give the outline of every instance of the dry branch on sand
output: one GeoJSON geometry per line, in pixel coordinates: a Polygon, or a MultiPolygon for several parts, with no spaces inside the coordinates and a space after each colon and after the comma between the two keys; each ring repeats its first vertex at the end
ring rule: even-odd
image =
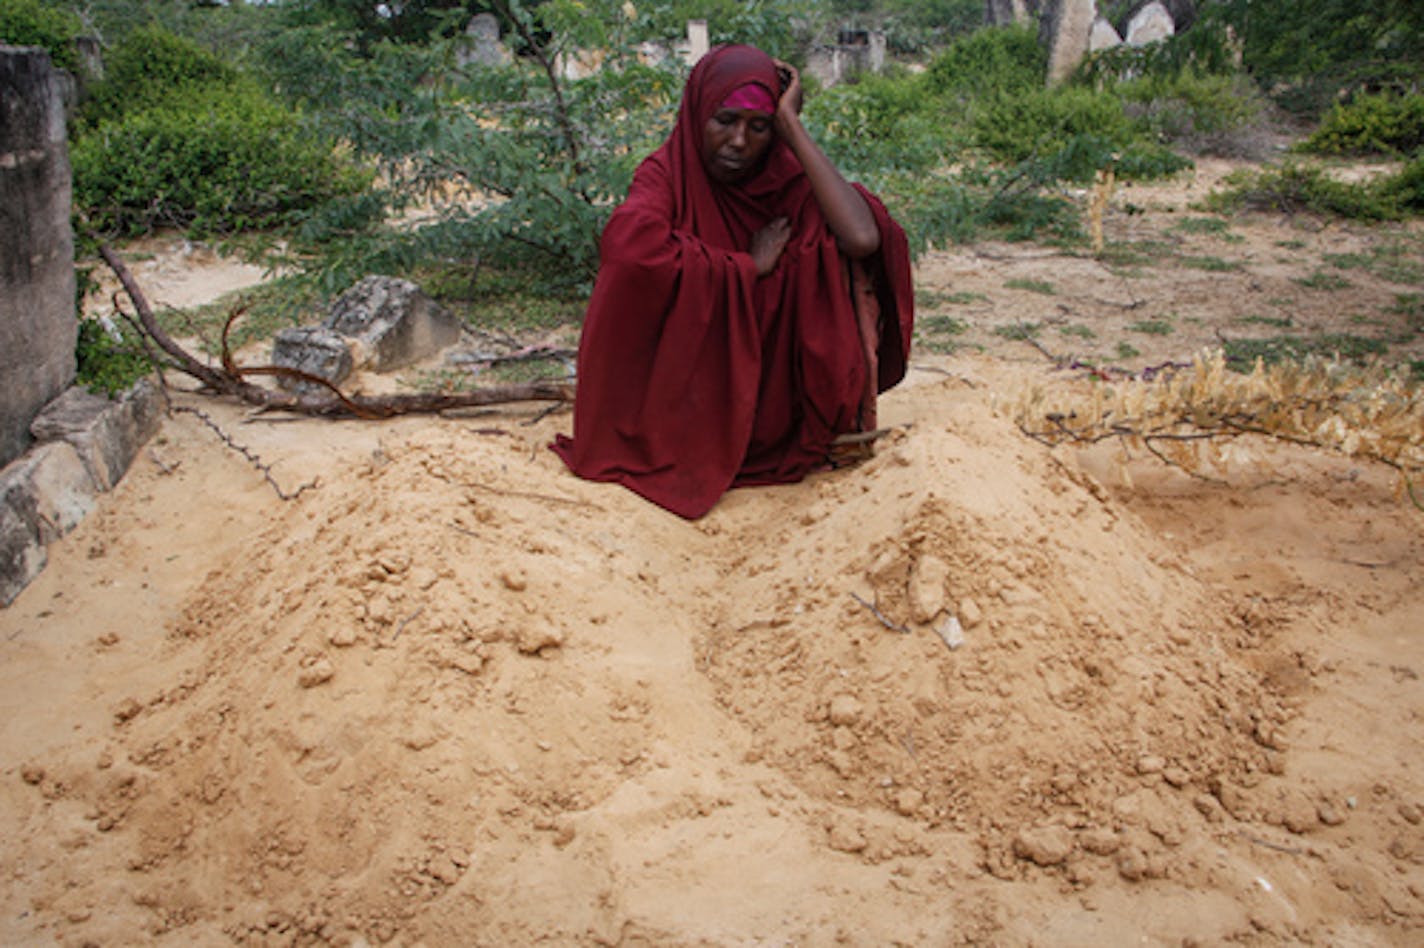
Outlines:
{"type": "Polygon", "coordinates": [[[158,347],[167,358],[167,365],[193,378],[215,394],[235,397],[260,409],[282,411],[315,416],[379,419],[405,414],[437,413],[457,409],[525,401],[571,402],[574,388],[566,383],[544,381],[484,387],[460,393],[408,393],[376,396],[346,395],[325,379],[293,368],[275,366],[238,366],[228,347],[228,331],[241,310],[233,312],[224,328],[220,366],[206,364],[184,349],[160,327],[143,292],[121,258],[109,246],[101,245],[98,251],[116,275],[134,305],[144,338],[158,347]],[[284,376],[315,384],[323,390],[314,393],[298,394],[265,388],[248,380],[252,376],[284,376]]]}
{"type": "Polygon", "coordinates": [[[1041,385],[1026,390],[1013,408],[1014,419],[1025,434],[1045,444],[1092,444],[1112,439],[1146,450],[1163,461],[1200,477],[1208,467],[1225,468],[1233,459],[1230,442],[1242,436],[1255,436],[1328,450],[1350,457],[1386,464],[1399,472],[1401,485],[1415,505],[1424,510],[1412,484],[1424,474],[1424,389],[1378,367],[1362,369],[1322,360],[1266,365],[1259,361],[1249,375],[1228,371],[1222,351],[1205,352],[1190,365],[1153,379],[1098,380],[1086,391],[1048,393],[1041,385]]]}

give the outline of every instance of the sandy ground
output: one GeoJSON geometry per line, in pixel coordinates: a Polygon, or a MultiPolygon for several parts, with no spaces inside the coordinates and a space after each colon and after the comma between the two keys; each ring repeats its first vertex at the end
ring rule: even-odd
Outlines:
{"type": "MultiPolygon", "coordinates": [[[[1351,271],[1351,287],[1307,292],[1292,280],[1319,270],[1322,255],[1419,236],[1276,221],[1233,222],[1231,238],[1171,230],[1197,180],[1120,197],[1109,239],[1195,242],[1176,253],[1231,255],[1242,267],[1219,273],[1161,262],[1137,276],[1046,248],[979,245],[926,256],[916,279],[935,312],[966,321],[951,355],[923,348],[906,383],[882,400],[882,421],[895,429],[872,461],[788,487],[734,491],[702,522],[684,523],[618,488],[574,479],[544,446],[570,419],[526,410],[378,423],[254,420],[234,406],[179,394],[264,460],[288,502],[192,414],[175,414],[100,508],[51,551],[47,571],[0,616],[0,942],[7,944],[1079,944],[1418,944],[1424,937],[1424,694],[1424,515],[1398,497],[1393,473],[1302,448],[1249,444],[1225,483],[1200,481],[1150,459],[1039,446],[995,407],[1026,380],[1080,384],[1037,349],[994,333],[998,325],[1039,322],[1041,350],[1103,360],[1130,337],[1142,363],[1180,357],[1242,326],[1243,313],[1288,311],[1295,327],[1364,312],[1383,333],[1392,296],[1421,289],[1351,271]],[[1171,313],[1174,332],[1131,335],[1127,323],[1171,313]],[[1026,279],[1052,284],[1052,293],[1004,285],[1026,279]]],[[[190,261],[145,275],[154,297],[182,306],[203,297],[203,276],[244,282],[220,261],[190,261]]]]}

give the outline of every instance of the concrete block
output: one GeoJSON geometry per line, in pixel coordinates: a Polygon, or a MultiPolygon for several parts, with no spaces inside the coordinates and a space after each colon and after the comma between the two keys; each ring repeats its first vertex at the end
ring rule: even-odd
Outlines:
{"type": "Polygon", "coordinates": [[[117,400],[94,394],[80,387],[72,387],[44,408],[31,426],[32,433],[38,441],[65,441],[75,448],[98,489],[105,492],[119,482],[141,447],[158,430],[162,414],[161,394],[151,380],[143,379],[117,400]]]}
{"type": "Polygon", "coordinates": [[[57,441],[38,445],[0,472],[0,502],[9,507],[25,521],[33,524],[37,540],[45,545],[72,531],[95,506],[98,489],[74,446],[67,442],[57,441]]]}
{"type": "MultiPolygon", "coordinates": [[[[281,329],[273,339],[272,365],[293,368],[323,378],[338,386],[349,376],[353,367],[353,358],[345,337],[328,329],[317,327],[281,329]]],[[[277,382],[283,388],[294,392],[305,393],[323,390],[321,386],[301,380],[277,376],[277,382]]]]}
{"type": "Polygon", "coordinates": [[[0,504],[0,606],[9,606],[19,594],[43,569],[47,561],[46,547],[39,537],[38,524],[32,519],[28,519],[7,504],[0,504]]]}
{"type": "Polygon", "coordinates": [[[334,304],[323,328],[354,338],[361,344],[362,352],[358,364],[373,371],[382,372],[405,366],[435,354],[460,339],[461,325],[455,317],[439,306],[410,281],[381,276],[367,276],[343,293],[334,304]]]}

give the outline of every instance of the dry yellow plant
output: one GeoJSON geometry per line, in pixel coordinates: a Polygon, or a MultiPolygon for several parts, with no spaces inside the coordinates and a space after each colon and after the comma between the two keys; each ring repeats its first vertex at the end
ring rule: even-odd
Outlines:
{"type": "Polygon", "coordinates": [[[1424,387],[1382,367],[1361,367],[1319,359],[1265,365],[1259,359],[1248,375],[1228,370],[1222,351],[1212,350],[1200,354],[1189,366],[1153,380],[1091,381],[1069,386],[1036,384],[1022,391],[1010,409],[1013,419],[1027,435],[1047,444],[1086,444],[1119,438],[1127,448],[1140,448],[1192,474],[1203,476],[1210,470],[1225,472],[1237,457],[1231,446],[1242,436],[1261,437],[1324,449],[1349,457],[1386,464],[1400,473],[1400,486],[1422,510],[1424,505],[1413,489],[1414,482],[1424,480],[1424,387]]]}

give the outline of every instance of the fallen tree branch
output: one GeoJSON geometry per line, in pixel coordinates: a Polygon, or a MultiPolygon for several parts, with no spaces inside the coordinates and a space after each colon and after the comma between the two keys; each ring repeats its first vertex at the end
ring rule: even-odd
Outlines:
{"type": "Polygon", "coordinates": [[[864,607],[888,630],[906,634],[910,634],[910,629],[902,624],[895,624],[880,611],[877,604],[871,604],[854,592],[850,592],[850,596],[858,603],[864,607]]]}
{"type": "Polygon", "coordinates": [[[327,380],[291,368],[276,366],[240,367],[232,360],[227,341],[229,327],[242,311],[235,310],[224,329],[221,366],[212,366],[200,361],[170,337],[157,322],[150,304],[125,264],[107,244],[100,243],[99,251],[133,302],[144,334],[174,362],[172,367],[188,375],[216,394],[235,397],[257,408],[316,416],[380,419],[406,414],[432,414],[454,409],[527,401],[569,402],[574,397],[572,384],[546,381],[491,386],[458,393],[411,393],[377,396],[345,395],[327,380]],[[317,393],[297,393],[268,389],[246,380],[255,374],[295,378],[321,386],[324,390],[317,393]]]}

